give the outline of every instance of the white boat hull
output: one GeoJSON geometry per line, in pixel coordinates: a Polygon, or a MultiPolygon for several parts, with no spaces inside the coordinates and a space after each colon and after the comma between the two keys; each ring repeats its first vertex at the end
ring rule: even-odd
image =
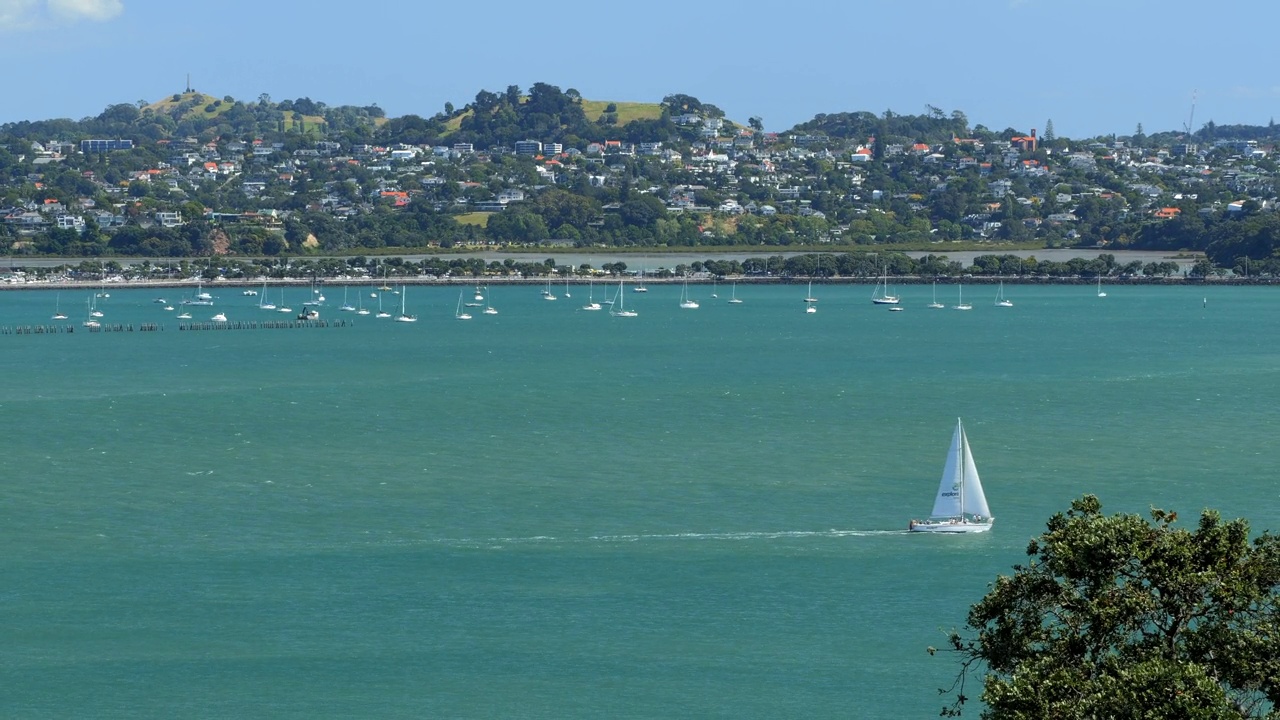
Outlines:
{"type": "Polygon", "coordinates": [[[959,522],[944,521],[940,522],[912,522],[908,527],[909,532],[962,534],[967,533],[980,533],[990,531],[993,525],[993,518],[992,521],[978,523],[969,521],[959,522]]]}

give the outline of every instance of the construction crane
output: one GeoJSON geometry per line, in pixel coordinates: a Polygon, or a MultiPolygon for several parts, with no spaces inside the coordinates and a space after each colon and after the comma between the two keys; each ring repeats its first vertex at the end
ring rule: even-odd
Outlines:
{"type": "Polygon", "coordinates": [[[1194,115],[1198,90],[1193,90],[1190,111],[1188,120],[1184,127],[1184,132],[1189,136],[1193,134],[1193,125],[1194,115]]]}

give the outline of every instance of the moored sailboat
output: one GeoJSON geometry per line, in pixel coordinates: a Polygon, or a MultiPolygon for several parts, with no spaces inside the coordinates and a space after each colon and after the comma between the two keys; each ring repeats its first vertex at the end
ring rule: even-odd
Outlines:
{"type": "Polygon", "coordinates": [[[1014,303],[1004,297],[1003,288],[1003,282],[1000,281],[995,303],[996,307],[1012,307],[1014,303]]]}
{"type": "Polygon", "coordinates": [[[400,292],[401,300],[401,305],[400,314],[393,319],[397,322],[416,322],[418,317],[407,314],[405,307],[405,300],[407,293],[402,287],[400,292]]]}
{"type": "Polygon", "coordinates": [[[262,290],[260,295],[259,308],[263,310],[276,310],[276,305],[268,301],[267,296],[267,286],[265,281],[264,281],[262,290]]]}
{"type": "Polygon", "coordinates": [[[934,280],[932,286],[932,293],[933,297],[932,301],[928,306],[929,308],[936,309],[941,309],[946,308],[944,304],[938,302],[936,298],[936,280],[934,280]]]}
{"type": "Polygon", "coordinates": [[[895,305],[900,302],[900,297],[888,294],[887,275],[887,265],[884,270],[883,280],[877,283],[876,289],[873,291],[873,295],[871,301],[875,304],[882,304],[895,305]]]}
{"type": "Polygon", "coordinates": [[[472,319],[472,315],[470,313],[464,312],[462,303],[463,299],[463,290],[460,289],[458,299],[457,307],[455,313],[456,320],[468,320],[472,319]]]}
{"type": "Polygon", "coordinates": [[[683,283],[681,299],[679,307],[683,309],[695,309],[699,308],[699,304],[688,295],[687,280],[683,283]]]}
{"type": "Polygon", "coordinates": [[[610,312],[613,317],[637,317],[638,313],[634,311],[625,310],[623,283],[620,279],[618,292],[610,312]]]}
{"type": "Polygon", "coordinates": [[[582,306],[582,310],[593,311],[598,311],[602,309],[602,307],[600,303],[594,301],[593,296],[593,280],[589,280],[589,293],[588,302],[582,306]]]}

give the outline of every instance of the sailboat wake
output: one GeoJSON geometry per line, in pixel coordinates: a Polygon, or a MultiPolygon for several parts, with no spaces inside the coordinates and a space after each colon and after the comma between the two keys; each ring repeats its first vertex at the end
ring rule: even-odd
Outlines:
{"type": "Polygon", "coordinates": [[[774,531],[752,532],[700,533],[613,535],[591,536],[587,541],[596,542],[628,542],[685,540],[731,541],[784,539],[858,537],[905,534],[905,531],[891,530],[839,530],[833,529],[825,531],[774,531]]]}
{"type": "Polygon", "coordinates": [[[437,538],[430,541],[437,544],[465,546],[490,546],[546,544],[613,543],[688,541],[743,541],[890,536],[908,534],[907,530],[846,530],[833,529],[824,531],[769,531],[702,533],[626,534],[595,535],[579,537],[528,536],[520,537],[460,538],[437,538]]]}

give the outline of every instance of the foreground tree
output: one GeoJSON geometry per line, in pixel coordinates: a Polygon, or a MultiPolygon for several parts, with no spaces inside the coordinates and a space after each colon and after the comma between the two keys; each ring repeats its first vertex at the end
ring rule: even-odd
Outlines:
{"type": "Polygon", "coordinates": [[[952,634],[949,647],[963,658],[952,705],[943,709],[943,716],[958,716],[965,702],[964,683],[970,670],[986,666],[983,696],[985,718],[1142,719],[1175,718],[1280,718],[1280,538],[1266,533],[1250,542],[1247,520],[1223,521],[1217,512],[1205,509],[1194,532],[1173,527],[1177,514],[1153,509],[1150,521],[1137,515],[1103,516],[1099,499],[1088,494],[1049,521],[1047,531],[1028,545],[1029,566],[1015,566],[1013,575],[999,577],[988,594],[969,611],[966,635],[952,634]]]}

